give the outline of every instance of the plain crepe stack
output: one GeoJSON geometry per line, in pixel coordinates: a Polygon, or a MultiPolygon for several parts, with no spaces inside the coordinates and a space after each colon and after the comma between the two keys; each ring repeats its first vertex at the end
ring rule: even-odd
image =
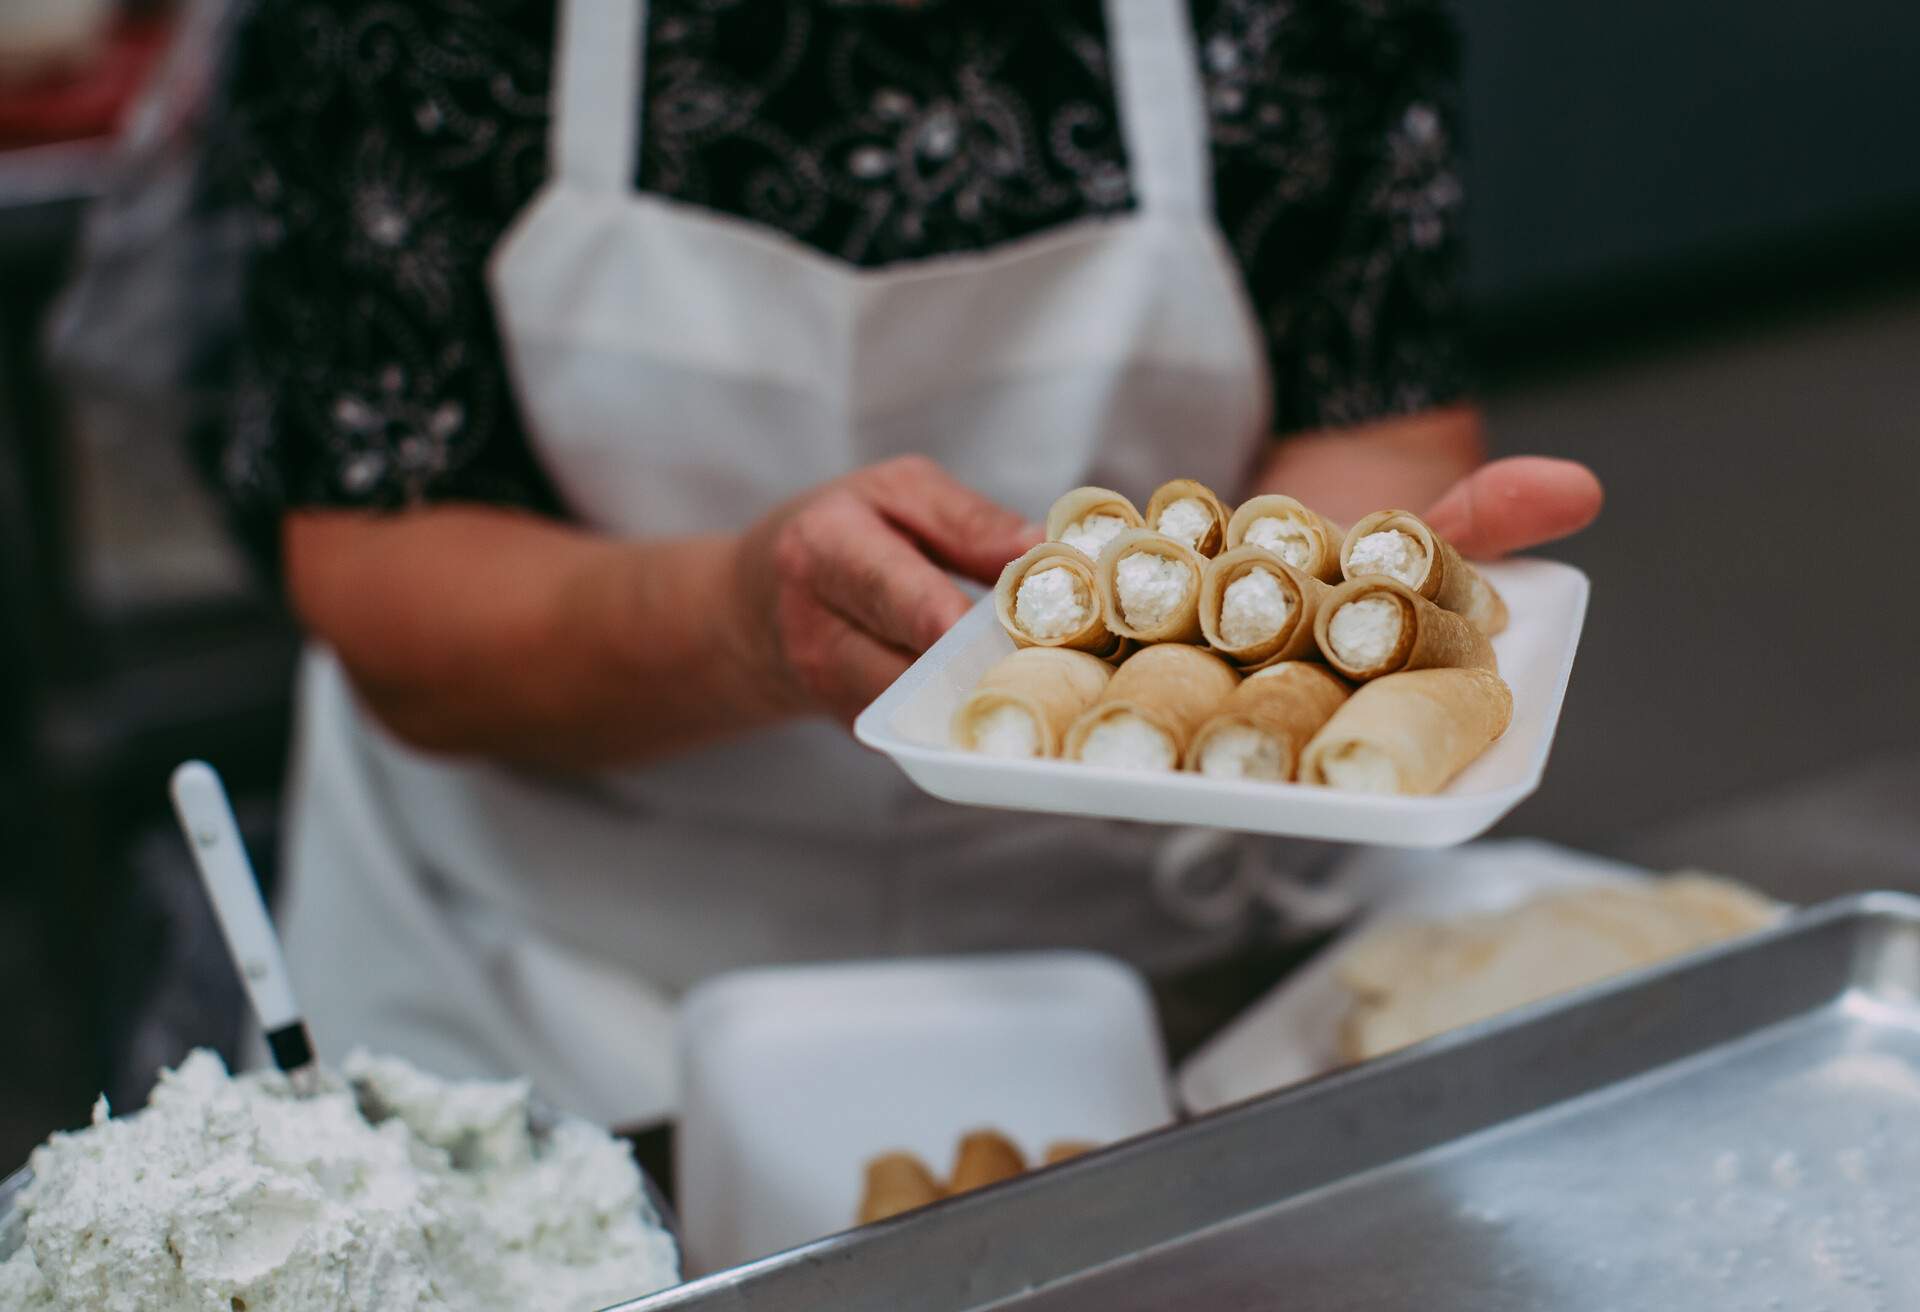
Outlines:
{"type": "Polygon", "coordinates": [[[1258,495],[1231,512],[1208,487],[1176,479],[1156,490],[1143,512],[1117,491],[1085,486],[1060,497],[1047,518],[1048,539],[1006,566],[995,590],[996,612],[1018,649],[987,672],[954,714],[955,745],[995,756],[1063,759],[1121,768],[1194,771],[1214,777],[1306,782],[1375,793],[1436,793],[1504,733],[1512,714],[1512,694],[1499,675],[1490,639],[1508,623],[1505,601],[1457,551],[1410,511],[1388,510],[1369,515],[1346,531],[1289,496],[1258,495]]]}

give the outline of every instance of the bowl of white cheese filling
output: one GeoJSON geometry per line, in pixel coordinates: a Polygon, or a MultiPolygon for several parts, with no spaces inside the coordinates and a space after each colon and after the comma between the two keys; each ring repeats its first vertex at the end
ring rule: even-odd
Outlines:
{"type": "Polygon", "coordinates": [[[1475,565],[1510,606],[1511,622],[1492,642],[1501,675],[1514,692],[1513,719],[1505,735],[1436,796],[1400,796],[1351,792],[1305,784],[1211,777],[1196,772],[1128,769],[1052,759],[1013,759],[960,750],[950,742],[952,712],[990,666],[1014,649],[987,598],[978,604],[859,716],[854,730],[861,742],[891,757],[918,786],[934,796],[962,804],[1414,848],[1451,846],[1483,833],[1535,790],[1543,777],[1573,665],[1589,596],[1588,578],[1573,566],[1536,558],[1475,565]]]}
{"type": "Polygon", "coordinates": [[[317,1311],[385,1307],[594,1312],[678,1281],[677,1243],[626,1145],[585,1122],[539,1112],[525,1082],[446,1082],[388,1058],[349,1059],[350,1082],[331,1076],[317,1096],[297,1098],[278,1074],[230,1078],[216,1056],[201,1051],[162,1077],[145,1111],[115,1118],[99,1103],[90,1127],[54,1136],[34,1154],[30,1167],[0,1183],[0,1308],[53,1312],[94,1306],[90,1292],[106,1284],[142,1308],[270,1306],[317,1311]],[[377,1093],[377,1104],[354,1091],[364,1083],[377,1093]]]}
{"type": "Polygon", "coordinates": [[[0,1262],[6,1261],[21,1247],[25,1239],[25,1215],[19,1206],[19,1199],[33,1178],[30,1170],[23,1168],[0,1182],[0,1262]]]}

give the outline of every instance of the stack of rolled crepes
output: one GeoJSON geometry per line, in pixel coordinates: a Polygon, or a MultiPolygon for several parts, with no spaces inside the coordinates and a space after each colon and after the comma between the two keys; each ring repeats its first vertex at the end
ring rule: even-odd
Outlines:
{"type": "Polygon", "coordinates": [[[1339,957],[1335,973],[1352,1004],[1341,1030],[1342,1055],[1352,1061],[1364,1060],[1508,1010],[1761,929],[1779,919],[1784,909],[1749,889],[1720,878],[1688,873],[1657,880],[1610,883],[1544,892],[1511,909],[1444,921],[1400,921],[1368,931],[1339,957]]]}
{"type": "Polygon", "coordinates": [[[1415,514],[1399,510],[1378,511],[1345,530],[1290,496],[1256,495],[1231,512],[1209,488],[1191,480],[1173,480],[1155,491],[1143,512],[1118,491],[1084,486],[1059,497],[1047,518],[1048,539],[1009,564],[995,587],[996,612],[1017,649],[985,674],[954,714],[952,738],[960,748],[1001,757],[1056,758],[1119,768],[1192,771],[1213,777],[1307,782],[1360,792],[1436,793],[1504,733],[1512,714],[1511,692],[1499,676],[1491,639],[1508,624],[1507,605],[1479,573],[1415,514]]]}
{"type": "MultiPolygon", "coordinates": [[[[951,1197],[1022,1175],[1030,1169],[1021,1149],[997,1130],[985,1129],[967,1133],[960,1141],[948,1180],[940,1181],[918,1155],[902,1151],[887,1152],[868,1160],[863,1191],[857,1218],[860,1224],[869,1224],[951,1197]]],[[[1097,1145],[1082,1140],[1061,1140],[1048,1145],[1036,1166],[1051,1166],[1091,1152],[1097,1145]]]]}

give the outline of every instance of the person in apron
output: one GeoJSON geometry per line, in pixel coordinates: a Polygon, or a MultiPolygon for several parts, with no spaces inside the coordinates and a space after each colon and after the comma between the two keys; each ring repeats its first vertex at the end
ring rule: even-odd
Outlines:
{"type": "MultiPolygon", "coordinates": [[[[559,28],[549,178],[492,253],[488,282],[517,402],[537,457],[576,528],[493,511],[443,517],[433,549],[471,560],[465,595],[436,598],[435,613],[362,615],[388,650],[429,641],[445,688],[486,688],[476,653],[524,652],[556,705],[581,706],[607,680],[645,713],[539,718],[537,694],[505,706],[479,740],[385,678],[379,661],[343,659],[354,637],[325,621],[301,671],[284,917],[290,960],[323,1047],[370,1044],[451,1074],[531,1073],[554,1102],[609,1124],[640,1124],[672,1111],[674,1000],[713,972],[773,962],[1071,945],[1119,954],[1159,979],[1193,971],[1247,946],[1250,889],[1318,859],[1315,848],[1129,825],[964,809],[929,799],[849,738],[844,723],[965,609],[947,570],[984,582],[1038,534],[1032,526],[1057,492],[1088,482],[1141,491],[1178,475],[1243,493],[1270,440],[1271,382],[1253,306],[1213,216],[1205,98],[1186,0],[1108,0],[1104,18],[1133,207],[959,257],[857,268],[755,225],[635,188],[648,5],[639,0],[567,0],[559,28]],[[621,629],[614,653],[551,639],[563,607],[621,629]],[[490,616],[467,633],[448,615],[490,616]]],[[[1494,464],[1435,509],[1471,543],[1504,548],[1569,532],[1598,508],[1590,475],[1563,467],[1494,464]]],[[[1295,448],[1300,479],[1360,503],[1326,506],[1351,515],[1425,484],[1366,468],[1390,435],[1295,448]]],[[[350,592],[412,564],[386,555],[381,529],[352,524],[289,533],[289,564],[318,559],[350,592]]],[[[310,570],[290,569],[295,605],[309,618],[337,613],[310,570]]]]}

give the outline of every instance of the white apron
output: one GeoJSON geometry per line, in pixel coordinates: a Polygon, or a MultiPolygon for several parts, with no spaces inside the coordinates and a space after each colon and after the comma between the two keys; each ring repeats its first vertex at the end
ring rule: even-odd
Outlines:
{"type": "MultiPolygon", "coordinates": [[[[1267,428],[1266,370],[1241,280],[1212,218],[1204,111],[1185,0],[1108,0],[1109,35],[1136,210],[1121,217],[1083,221],[988,251],[862,271],[743,221],[634,190],[644,6],[636,0],[570,0],[562,17],[551,179],[494,252],[491,284],[519,400],[539,456],[580,521],[614,535],[735,531],[794,493],[890,455],[921,451],[985,494],[1038,519],[1059,490],[1090,481],[1141,494],[1176,474],[1235,489],[1247,475],[1267,428]]],[[[1151,972],[1177,970],[1222,951],[1238,932],[1232,916],[1156,892],[1155,863],[1197,844],[1163,829],[960,809],[917,794],[890,764],[826,723],[796,724],[620,776],[561,779],[424,757],[399,745],[359,710],[334,659],[316,651],[304,671],[286,916],[292,963],[323,1046],[366,1041],[452,1073],[529,1072],[553,1100],[608,1123],[633,1123],[671,1109],[673,998],[700,978],[726,968],[777,961],[1071,944],[1119,953],[1151,972]]]]}

